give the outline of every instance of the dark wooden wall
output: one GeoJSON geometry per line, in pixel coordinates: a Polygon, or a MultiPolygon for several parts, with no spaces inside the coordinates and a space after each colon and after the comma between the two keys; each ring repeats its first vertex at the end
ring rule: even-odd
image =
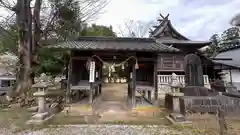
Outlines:
{"type": "MultiPolygon", "coordinates": [[[[164,54],[158,54],[158,74],[166,75],[168,74],[172,74],[173,72],[180,75],[184,74],[184,67],[183,69],[184,62],[184,58],[186,54],[166,54],[162,53],[164,54]]],[[[213,68],[213,64],[211,60],[209,60],[202,56],[200,56],[201,62],[202,62],[203,72],[204,75],[208,75],[210,79],[214,77],[214,72],[215,72],[213,68]]]]}
{"type": "Polygon", "coordinates": [[[136,70],[136,81],[145,82],[149,82],[147,83],[153,84],[153,79],[154,69],[154,65],[153,61],[143,62],[140,61],[138,64],[139,64],[139,69],[136,70]]]}
{"type": "Polygon", "coordinates": [[[89,80],[89,74],[86,68],[86,60],[72,60],[72,65],[73,63],[72,70],[72,77],[71,81],[72,79],[72,84],[75,85],[81,80],[89,80]]]}
{"type": "Polygon", "coordinates": [[[182,71],[183,73],[183,66],[184,58],[184,54],[159,54],[158,59],[158,71],[161,71],[159,72],[164,71],[166,72],[171,71],[182,71]]]}

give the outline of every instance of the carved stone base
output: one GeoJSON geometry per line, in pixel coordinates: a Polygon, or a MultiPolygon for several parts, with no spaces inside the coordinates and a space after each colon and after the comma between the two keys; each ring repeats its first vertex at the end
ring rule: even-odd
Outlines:
{"type": "Polygon", "coordinates": [[[51,119],[53,115],[51,115],[47,112],[43,112],[45,113],[37,113],[32,117],[33,118],[26,123],[29,124],[41,124],[50,119],[50,117],[51,119]]]}
{"type": "Polygon", "coordinates": [[[50,115],[48,114],[50,113],[46,112],[44,113],[36,113],[33,117],[34,120],[43,120],[50,115]]]}
{"type": "Polygon", "coordinates": [[[183,114],[176,113],[172,113],[168,116],[165,117],[173,124],[190,124],[191,122],[186,120],[185,116],[181,115],[183,114]]]}
{"type": "Polygon", "coordinates": [[[205,87],[201,86],[203,87],[199,86],[188,86],[184,88],[183,87],[181,91],[184,93],[184,96],[208,96],[209,94],[209,89],[205,87]]]}
{"type": "Polygon", "coordinates": [[[176,122],[181,122],[186,121],[185,115],[184,117],[182,114],[178,113],[171,113],[169,116],[176,122]]]}

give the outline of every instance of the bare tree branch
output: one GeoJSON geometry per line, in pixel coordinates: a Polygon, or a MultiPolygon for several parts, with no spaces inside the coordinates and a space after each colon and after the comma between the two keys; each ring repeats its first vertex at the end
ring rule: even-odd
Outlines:
{"type": "Polygon", "coordinates": [[[87,21],[91,21],[91,20],[96,18],[97,16],[97,15],[101,14],[101,12],[106,6],[109,2],[109,0],[82,0],[79,2],[80,6],[80,13],[81,13],[80,17],[83,22],[87,21]]]}
{"type": "Polygon", "coordinates": [[[144,37],[148,36],[149,32],[148,32],[150,27],[155,23],[152,21],[148,22],[138,21],[129,20],[125,20],[124,22],[124,26],[121,28],[118,29],[121,31],[121,35],[125,37],[144,37]]]}
{"type": "Polygon", "coordinates": [[[0,0],[0,6],[6,9],[13,11],[14,9],[15,4],[16,6],[16,2],[12,0],[0,0]]]}

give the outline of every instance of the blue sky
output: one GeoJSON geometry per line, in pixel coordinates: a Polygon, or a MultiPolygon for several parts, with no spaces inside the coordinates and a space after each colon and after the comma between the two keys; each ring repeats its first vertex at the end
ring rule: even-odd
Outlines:
{"type": "Polygon", "coordinates": [[[169,18],[176,29],[181,33],[187,37],[193,40],[208,40],[211,35],[215,33],[220,33],[231,26],[229,23],[231,19],[236,13],[240,12],[240,0],[111,0],[109,4],[105,9],[104,14],[101,14],[96,22],[97,24],[108,25],[112,25],[115,31],[119,33],[119,26],[122,26],[126,20],[143,21],[143,22],[156,21],[159,17],[159,13],[162,13],[164,15],[170,14],[169,18]]]}

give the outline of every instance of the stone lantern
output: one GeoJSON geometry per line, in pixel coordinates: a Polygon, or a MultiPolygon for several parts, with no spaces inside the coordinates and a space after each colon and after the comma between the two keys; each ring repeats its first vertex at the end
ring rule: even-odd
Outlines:
{"type": "Polygon", "coordinates": [[[185,94],[180,92],[180,87],[181,85],[177,78],[177,76],[174,72],[172,75],[171,85],[170,83],[171,88],[171,92],[167,93],[165,101],[166,102],[165,104],[167,108],[171,110],[175,113],[180,113],[180,106],[179,101],[180,97],[185,96],[183,95],[185,94]]]}
{"type": "Polygon", "coordinates": [[[171,85],[171,90],[173,93],[176,92],[180,92],[180,87],[181,85],[177,78],[177,75],[174,73],[172,73],[171,82],[170,87],[171,85]]]}
{"type": "Polygon", "coordinates": [[[37,98],[38,106],[38,112],[33,116],[33,120],[32,120],[29,122],[36,123],[40,123],[44,121],[49,115],[48,108],[46,106],[46,99],[48,92],[47,94],[47,89],[50,85],[51,87],[51,83],[47,82],[47,80],[45,76],[41,75],[40,80],[39,82],[33,85],[32,86],[32,87],[37,89],[38,91],[32,94],[37,98]]]}

